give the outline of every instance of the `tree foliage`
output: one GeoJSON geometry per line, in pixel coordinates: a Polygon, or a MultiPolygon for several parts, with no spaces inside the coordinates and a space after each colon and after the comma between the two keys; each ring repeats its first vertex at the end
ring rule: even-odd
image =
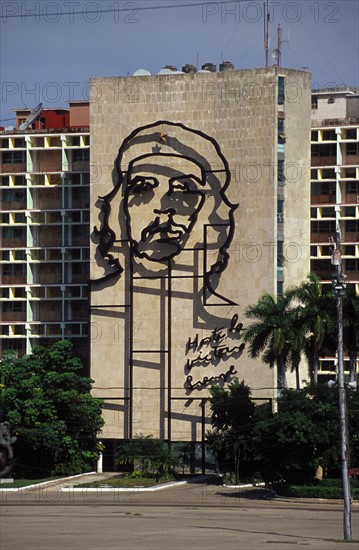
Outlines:
{"type": "MultiPolygon", "coordinates": [[[[279,388],[286,388],[286,372],[289,368],[296,373],[296,388],[300,390],[299,367],[302,355],[306,356],[310,383],[318,383],[319,358],[328,354],[334,355],[336,351],[337,333],[337,316],[334,293],[324,291],[320,279],[314,274],[310,274],[304,282],[287,290],[283,296],[274,297],[266,293],[254,304],[248,307],[245,312],[246,317],[252,321],[245,329],[244,339],[249,344],[248,353],[253,358],[261,356],[263,362],[272,368],[276,363],[278,375],[277,384],[279,388]]],[[[355,382],[357,354],[359,347],[359,297],[355,293],[355,285],[349,285],[343,298],[344,336],[344,350],[349,357],[350,382],[355,382]]]]}
{"type": "Polygon", "coordinates": [[[210,391],[211,395],[210,402],[212,413],[211,418],[211,422],[214,429],[212,433],[207,434],[207,439],[218,460],[223,468],[234,471],[236,481],[238,484],[240,475],[246,475],[248,471],[248,461],[250,461],[250,457],[248,453],[249,440],[252,424],[252,419],[255,407],[251,399],[251,394],[250,389],[244,382],[240,382],[235,378],[228,386],[228,388],[223,388],[216,386],[212,387],[210,391]]]}
{"type": "Polygon", "coordinates": [[[184,458],[184,445],[173,443],[171,446],[166,442],[150,435],[137,434],[133,439],[120,445],[117,454],[117,462],[121,465],[129,465],[133,466],[135,470],[139,470],[145,475],[158,475],[159,477],[165,473],[173,472],[181,465],[184,458]]]}
{"type": "Polygon", "coordinates": [[[101,401],[92,397],[90,392],[93,381],[83,374],[83,366],[80,360],[72,355],[72,344],[68,341],[60,341],[48,349],[38,347],[29,355],[17,358],[14,352],[7,352],[0,365],[0,376],[4,384],[1,407],[1,419],[9,421],[13,430],[19,435],[14,450],[16,471],[27,476],[34,474],[73,474],[92,469],[99,452],[96,436],[100,431],[103,424],[101,414],[101,401]]]}
{"type": "MultiPolygon", "coordinates": [[[[340,474],[339,425],[338,393],[322,384],[315,384],[306,387],[299,391],[284,388],[278,401],[278,412],[274,413],[269,403],[255,406],[251,402],[249,387],[245,389],[249,402],[244,400],[236,408],[231,400],[232,389],[222,389],[219,393],[217,387],[211,399],[213,431],[207,435],[208,443],[218,458],[222,471],[230,471],[242,479],[250,479],[254,473],[259,472],[263,480],[271,482],[282,480],[289,482],[312,481],[318,466],[322,466],[326,473],[340,474]],[[242,427],[237,421],[242,418],[242,427]],[[214,412],[220,407],[220,414],[214,412]]],[[[359,462],[359,393],[349,389],[347,396],[349,429],[351,449],[351,465],[356,466],[359,462]]]]}

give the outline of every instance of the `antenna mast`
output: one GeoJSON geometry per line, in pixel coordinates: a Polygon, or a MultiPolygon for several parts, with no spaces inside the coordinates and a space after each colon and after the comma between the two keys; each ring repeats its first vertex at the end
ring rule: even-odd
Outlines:
{"type": "Polygon", "coordinates": [[[277,45],[278,53],[277,66],[280,67],[281,65],[281,57],[282,39],[282,28],[280,24],[278,25],[277,34],[277,45]]]}
{"type": "Polygon", "coordinates": [[[269,6],[269,0],[264,1],[264,37],[265,59],[265,66],[268,67],[269,63],[268,59],[269,43],[269,25],[270,21],[269,6]]]}

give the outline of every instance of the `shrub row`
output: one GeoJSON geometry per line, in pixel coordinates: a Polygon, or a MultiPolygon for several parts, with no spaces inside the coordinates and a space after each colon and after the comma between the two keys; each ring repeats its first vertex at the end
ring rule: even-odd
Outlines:
{"type": "MultiPolygon", "coordinates": [[[[321,485],[290,485],[283,483],[274,485],[274,489],[279,495],[300,498],[311,498],[334,499],[343,499],[343,494],[341,486],[330,485],[319,484],[321,485]]],[[[351,487],[352,499],[359,499],[359,487],[351,487]]]]}

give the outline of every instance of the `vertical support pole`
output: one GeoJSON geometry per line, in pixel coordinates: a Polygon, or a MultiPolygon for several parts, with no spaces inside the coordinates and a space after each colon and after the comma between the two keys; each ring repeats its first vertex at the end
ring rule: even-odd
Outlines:
{"type": "Polygon", "coordinates": [[[128,436],[131,440],[133,436],[133,324],[134,296],[133,273],[133,244],[131,243],[130,253],[129,272],[130,270],[129,276],[130,280],[129,289],[130,293],[129,300],[129,333],[129,394],[128,405],[129,409],[128,422],[129,422],[128,429],[128,436]]]}
{"type": "Polygon", "coordinates": [[[206,463],[206,459],[205,452],[206,448],[205,437],[205,411],[206,399],[202,399],[201,404],[201,459],[202,471],[202,475],[205,475],[206,463]]]}
{"type": "Polygon", "coordinates": [[[336,293],[337,317],[337,334],[338,340],[337,344],[338,366],[338,381],[339,401],[340,423],[341,464],[342,484],[344,504],[343,528],[344,534],[344,540],[352,541],[351,520],[351,494],[349,474],[349,455],[348,432],[348,424],[344,375],[343,346],[343,310],[342,297],[344,289],[343,283],[344,279],[342,271],[341,248],[340,231],[338,226],[336,233],[335,248],[335,255],[337,259],[337,268],[336,293]]]}
{"type": "Polygon", "coordinates": [[[168,399],[167,406],[168,411],[167,430],[168,444],[171,445],[172,436],[171,429],[171,398],[172,400],[171,391],[172,379],[171,372],[172,366],[171,362],[172,356],[172,315],[172,292],[171,285],[172,283],[171,278],[172,274],[171,265],[171,260],[169,260],[168,265],[168,313],[167,326],[168,336],[167,349],[168,373],[167,380],[168,384],[167,395],[168,399]]]}

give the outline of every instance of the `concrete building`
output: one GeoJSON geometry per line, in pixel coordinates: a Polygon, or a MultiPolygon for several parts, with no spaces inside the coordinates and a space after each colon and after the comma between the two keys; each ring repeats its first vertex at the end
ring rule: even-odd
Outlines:
{"type": "Polygon", "coordinates": [[[0,230],[0,280],[1,296],[0,319],[0,356],[6,349],[15,349],[20,354],[29,353],[37,345],[47,345],[60,339],[67,338],[75,342],[77,351],[87,357],[87,334],[88,322],[87,287],[89,268],[89,138],[88,102],[72,102],[67,109],[43,109],[39,120],[21,132],[19,127],[30,113],[30,109],[20,109],[16,112],[17,120],[15,130],[4,130],[0,132],[0,207],[1,211],[0,230]]]}
{"type": "MultiPolygon", "coordinates": [[[[335,236],[336,225],[339,224],[341,233],[343,268],[349,282],[355,284],[357,293],[359,292],[359,100],[358,89],[341,88],[313,91],[312,99],[311,164],[311,271],[320,275],[324,285],[331,286],[331,274],[335,272],[331,262],[331,251],[328,238],[335,236]]],[[[336,363],[334,356],[321,359],[320,372],[322,378],[335,373],[336,363]]]]}
{"type": "Polygon", "coordinates": [[[141,433],[154,435],[168,440],[202,442],[209,423],[209,409],[206,402],[211,385],[228,383],[235,376],[249,384],[255,398],[269,400],[277,396],[277,373],[260,362],[248,359],[241,342],[244,309],[264,293],[279,294],[288,286],[302,281],[309,272],[310,223],[308,206],[310,202],[310,73],[273,67],[265,69],[179,74],[117,78],[96,78],[91,81],[92,98],[90,109],[91,141],[91,226],[96,228],[91,237],[91,353],[91,376],[95,381],[94,394],[105,400],[103,439],[109,443],[141,433]]]}

